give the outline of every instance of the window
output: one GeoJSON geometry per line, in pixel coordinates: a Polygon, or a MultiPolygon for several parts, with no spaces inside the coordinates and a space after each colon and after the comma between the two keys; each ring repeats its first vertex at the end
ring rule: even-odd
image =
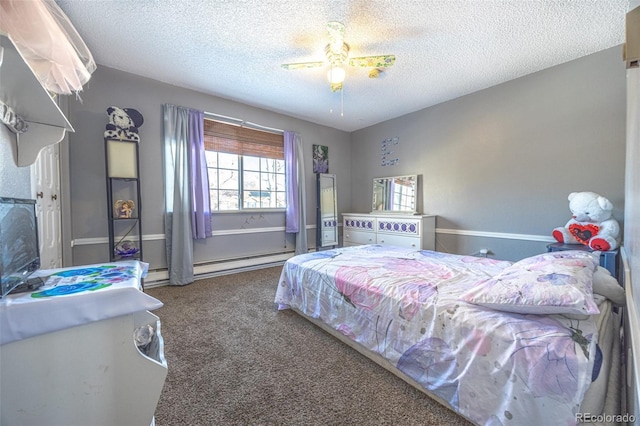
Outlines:
{"type": "Polygon", "coordinates": [[[204,139],[209,180],[211,205],[211,211],[236,211],[246,209],[282,209],[286,208],[284,147],[283,136],[279,134],[241,127],[208,119],[204,119],[204,139]]]}

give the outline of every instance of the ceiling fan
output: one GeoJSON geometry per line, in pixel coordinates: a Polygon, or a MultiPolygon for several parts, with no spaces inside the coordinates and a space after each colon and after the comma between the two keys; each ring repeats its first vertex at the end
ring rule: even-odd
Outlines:
{"type": "Polygon", "coordinates": [[[325,49],[326,61],[295,63],[281,64],[282,68],[290,70],[319,67],[329,65],[330,69],[328,75],[332,92],[342,91],[345,74],[345,65],[361,67],[373,68],[369,75],[372,79],[379,76],[380,72],[379,68],[392,66],[395,61],[395,55],[364,56],[364,57],[349,58],[349,45],[344,42],[345,25],[340,22],[332,21],[327,24],[328,38],[329,42],[325,49]]]}

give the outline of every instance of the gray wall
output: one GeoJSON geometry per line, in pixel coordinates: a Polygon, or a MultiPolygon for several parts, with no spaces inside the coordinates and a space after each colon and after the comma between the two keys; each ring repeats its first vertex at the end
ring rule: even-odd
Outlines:
{"type": "Polygon", "coordinates": [[[620,46],[604,51],[352,133],[352,209],[357,212],[370,211],[371,182],[374,177],[413,174],[422,175],[423,213],[437,214],[437,250],[470,255],[481,248],[489,248],[497,258],[514,260],[543,251],[554,227],[564,226],[570,218],[567,196],[571,191],[594,191],[610,199],[615,207],[614,215],[622,223],[624,204],[625,131],[626,112],[624,65],[620,46]],[[400,137],[391,158],[397,157],[400,161],[394,166],[381,166],[380,149],[382,139],[400,137]]]}
{"type": "MultiPolygon", "coordinates": [[[[149,240],[144,242],[144,260],[150,263],[150,269],[166,267],[164,244],[164,198],[162,160],[163,132],[162,104],[169,103],[241,119],[269,127],[299,132],[303,139],[307,184],[307,224],[315,227],[315,177],[312,172],[312,144],[321,144],[329,147],[330,172],[337,174],[339,210],[344,211],[350,207],[351,173],[350,134],[283,115],[104,67],[99,67],[81,95],[82,101],[70,99],[68,117],[76,132],[69,135],[71,198],[72,211],[73,265],[108,261],[107,232],[107,218],[105,168],[103,133],[107,122],[106,109],[112,105],[137,109],[143,114],[145,122],[139,129],[141,139],[140,148],[143,233],[149,240]]],[[[219,235],[204,241],[195,242],[194,256],[196,262],[202,262],[288,251],[294,249],[294,239],[283,232],[245,233],[250,229],[284,227],[284,213],[220,213],[213,216],[214,232],[239,231],[240,235],[219,235]]],[[[310,247],[315,245],[315,228],[308,229],[310,247]]]]}
{"type": "MultiPolygon", "coordinates": [[[[437,250],[456,253],[472,253],[483,247],[491,250],[495,257],[513,260],[543,251],[554,227],[564,225],[569,218],[567,195],[572,191],[593,190],[609,198],[615,205],[614,213],[621,222],[624,205],[625,111],[625,76],[619,46],[349,134],[275,113],[99,66],[83,93],[81,102],[70,97],[68,117],[77,132],[69,135],[69,172],[71,209],[65,219],[71,222],[70,238],[76,242],[70,264],[86,264],[108,260],[107,231],[103,136],[108,105],[137,108],[146,118],[141,129],[141,177],[143,200],[143,232],[153,240],[145,242],[145,258],[153,268],[164,268],[162,156],[162,103],[172,103],[238,118],[276,128],[297,131],[303,136],[307,169],[308,225],[315,225],[315,189],[311,166],[311,144],[329,145],[330,172],[337,174],[339,213],[370,211],[371,182],[374,177],[417,173],[422,176],[423,212],[438,214],[437,250]],[[400,162],[395,166],[380,167],[380,141],[397,136],[401,142],[393,149],[400,162]]],[[[275,232],[222,236],[196,243],[196,260],[203,261],[292,249],[293,240],[275,232]]],[[[15,167],[10,146],[13,135],[0,125],[0,195],[30,197],[29,169],[15,167]]],[[[227,230],[284,226],[283,215],[221,214],[214,217],[214,229],[227,230]]],[[[314,229],[309,230],[310,245],[314,245],[314,229]]]]}
{"type": "Polygon", "coordinates": [[[15,144],[16,136],[4,125],[0,123],[0,196],[4,197],[25,198],[31,198],[31,192],[30,167],[20,167],[16,166],[15,149],[15,144]]]}

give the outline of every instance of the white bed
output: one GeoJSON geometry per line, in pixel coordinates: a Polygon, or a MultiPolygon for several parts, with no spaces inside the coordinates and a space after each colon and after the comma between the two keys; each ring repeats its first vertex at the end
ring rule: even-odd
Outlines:
{"type": "Polygon", "coordinates": [[[620,315],[612,310],[612,302],[599,295],[592,296],[592,301],[597,303],[598,314],[540,314],[506,312],[462,301],[477,286],[512,268],[512,263],[481,258],[373,245],[336,249],[297,256],[287,261],[283,269],[275,300],[281,309],[291,308],[295,311],[454,411],[476,424],[567,424],[594,420],[591,416],[620,414],[620,315]]]}

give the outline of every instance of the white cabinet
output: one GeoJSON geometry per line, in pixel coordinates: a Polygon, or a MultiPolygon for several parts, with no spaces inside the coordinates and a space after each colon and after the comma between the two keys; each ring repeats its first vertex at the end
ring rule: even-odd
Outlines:
{"type": "Polygon", "coordinates": [[[428,250],[435,250],[435,215],[374,214],[346,213],[343,216],[343,246],[349,246],[365,244],[384,244],[428,250]]]}
{"type": "Polygon", "coordinates": [[[76,425],[87,424],[108,426],[115,425],[130,425],[147,426],[152,424],[154,414],[167,373],[159,318],[145,310],[57,331],[5,344],[0,347],[1,369],[2,408],[1,425],[76,425]],[[134,328],[141,323],[150,325],[154,330],[154,339],[148,346],[153,348],[143,353],[136,345],[133,338],[134,328]]]}
{"type": "Polygon", "coordinates": [[[159,318],[148,311],[162,306],[161,302],[140,291],[140,277],[131,272],[132,268],[142,264],[133,260],[111,264],[59,269],[49,278],[60,279],[60,284],[33,294],[49,291],[47,297],[31,297],[30,292],[6,296],[0,302],[0,408],[0,424],[4,426],[19,425],[113,425],[148,426],[154,423],[154,414],[168,370],[165,358],[159,318]],[[78,291],[86,281],[66,285],[63,280],[71,280],[86,273],[96,275],[97,284],[92,290],[78,291]],[[118,282],[113,276],[119,273],[121,278],[129,274],[130,279],[118,282]]]}

